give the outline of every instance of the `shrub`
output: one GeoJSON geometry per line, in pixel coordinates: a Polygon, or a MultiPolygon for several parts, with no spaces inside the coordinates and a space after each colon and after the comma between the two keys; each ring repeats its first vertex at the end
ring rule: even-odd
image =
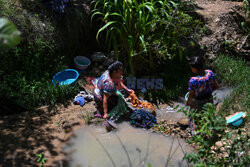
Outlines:
{"type": "Polygon", "coordinates": [[[1,105],[4,106],[9,104],[7,103],[11,103],[15,105],[21,106],[25,109],[32,109],[35,107],[43,105],[54,105],[58,102],[65,102],[68,98],[73,96],[76,92],[78,88],[77,87],[63,86],[53,86],[51,80],[54,74],[66,68],[63,64],[63,56],[56,55],[54,51],[53,45],[47,43],[40,39],[33,43],[29,42],[27,43],[23,42],[17,47],[12,49],[7,52],[1,52],[0,57],[2,61],[0,63],[1,68],[0,73],[0,77],[2,82],[0,84],[0,89],[1,105]]]}

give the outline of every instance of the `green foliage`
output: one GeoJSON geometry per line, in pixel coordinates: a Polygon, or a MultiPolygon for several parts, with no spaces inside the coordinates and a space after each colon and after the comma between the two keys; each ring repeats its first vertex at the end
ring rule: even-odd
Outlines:
{"type": "Polygon", "coordinates": [[[243,1],[245,12],[246,13],[250,11],[250,4],[248,0],[243,0],[243,1]]]}
{"type": "Polygon", "coordinates": [[[135,58],[139,62],[143,64],[149,65],[150,69],[154,68],[154,55],[165,58],[172,58],[176,55],[178,55],[182,58],[183,47],[180,44],[180,38],[189,34],[192,18],[188,15],[180,11],[180,7],[184,4],[180,1],[175,2],[173,1],[154,0],[150,1],[142,0],[144,1],[132,0],[119,1],[109,0],[93,1],[94,8],[92,11],[92,18],[100,19],[102,22],[102,26],[97,33],[96,37],[100,44],[100,39],[105,39],[105,46],[109,49],[114,49],[118,60],[118,50],[121,50],[126,55],[124,62],[128,62],[130,72],[134,73],[135,58]],[[105,38],[101,35],[104,34],[105,38]]]}
{"type": "Polygon", "coordinates": [[[227,159],[223,159],[222,162],[223,163],[227,166],[231,165],[236,166],[248,166],[250,159],[250,155],[248,154],[249,146],[249,134],[245,133],[242,132],[239,128],[237,136],[233,138],[229,135],[225,137],[227,137],[227,140],[231,140],[233,142],[231,143],[227,143],[227,145],[231,146],[231,149],[229,151],[229,156],[227,159]]]}
{"type": "Polygon", "coordinates": [[[18,31],[15,25],[7,19],[5,18],[0,18],[0,50],[7,50],[17,45],[21,41],[20,34],[21,34],[20,31],[18,31]]]}
{"type": "Polygon", "coordinates": [[[196,153],[187,154],[184,159],[186,159],[191,163],[197,164],[195,165],[197,166],[201,166],[214,165],[213,154],[211,154],[211,149],[210,149],[214,144],[220,137],[221,136],[218,136],[223,134],[226,126],[225,121],[225,119],[220,116],[215,116],[216,111],[214,105],[209,103],[204,106],[204,107],[201,111],[197,112],[196,110],[182,108],[180,111],[184,112],[187,116],[192,118],[197,126],[197,135],[193,136],[193,140],[189,142],[195,143],[199,146],[196,153]]]}
{"type": "Polygon", "coordinates": [[[219,80],[221,85],[225,85],[229,86],[234,87],[233,95],[228,99],[225,101],[222,110],[224,113],[228,113],[229,109],[236,112],[241,111],[245,112],[246,110],[249,114],[249,106],[250,102],[248,96],[249,98],[249,86],[248,86],[250,81],[248,76],[250,75],[250,69],[247,65],[245,61],[239,58],[233,58],[229,56],[224,55],[220,55],[215,61],[213,64],[214,67],[217,75],[217,79],[219,80]]]}
{"type": "Polygon", "coordinates": [[[37,158],[37,162],[42,164],[42,165],[39,166],[42,167],[43,167],[43,164],[45,164],[45,163],[47,159],[47,158],[44,157],[42,153],[38,153],[40,154],[37,154],[38,160],[37,158]]]}
{"type": "Polygon", "coordinates": [[[233,86],[238,86],[241,84],[247,84],[247,83],[249,80],[249,67],[247,66],[245,61],[239,58],[233,58],[229,56],[224,55],[220,55],[214,62],[212,65],[213,65],[216,71],[217,77],[220,82],[224,85],[233,86]]]}
{"type": "Polygon", "coordinates": [[[184,108],[180,110],[185,113],[188,117],[191,117],[198,126],[197,133],[201,134],[197,136],[194,136],[194,140],[198,145],[203,144],[200,140],[200,137],[205,138],[208,136],[209,136],[210,143],[211,142],[213,142],[216,137],[219,137],[215,135],[220,133],[220,134],[224,131],[225,127],[225,119],[219,115],[215,116],[216,111],[214,105],[210,103],[209,103],[205,105],[201,111],[199,111],[199,112],[193,109],[189,109],[187,110],[184,108]],[[213,133],[214,135],[211,134],[213,133]]]}
{"type": "Polygon", "coordinates": [[[54,74],[66,68],[63,64],[64,57],[55,54],[55,48],[50,44],[40,39],[35,42],[22,43],[17,47],[12,49],[7,52],[1,52],[0,55],[1,60],[0,64],[1,68],[0,73],[0,77],[2,82],[0,84],[0,89],[1,105],[6,105],[10,100],[15,104],[27,109],[31,109],[37,106],[45,105],[49,105],[53,106],[55,103],[59,102],[63,103],[77,92],[78,88],[69,86],[53,86],[51,80],[54,74]]]}
{"type": "Polygon", "coordinates": [[[149,163],[148,162],[147,167],[152,167],[152,165],[153,164],[149,163]]]}

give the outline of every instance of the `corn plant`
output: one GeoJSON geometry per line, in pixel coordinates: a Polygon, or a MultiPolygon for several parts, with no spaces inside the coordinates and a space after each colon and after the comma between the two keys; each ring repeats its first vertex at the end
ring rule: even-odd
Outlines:
{"type": "MultiPolygon", "coordinates": [[[[151,1],[145,0],[126,0],[122,1],[114,0],[96,0],[92,2],[93,8],[92,13],[91,20],[96,19],[101,19],[102,23],[101,27],[96,34],[96,38],[99,44],[100,42],[100,36],[105,33],[105,44],[109,50],[113,47],[118,60],[118,49],[120,49],[129,57],[125,60],[128,60],[129,67],[132,74],[134,73],[133,57],[138,55],[141,61],[149,63],[150,67],[152,67],[153,58],[152,55],[156,53],[152,52],[160,47],[165,50],[170,49],[170,51],[172,47],[178,48],[177,38],[173,39],[179,33],[175,30],[176,26],[172,23],[181,19],[175,16],[182,14],[178,12],[178,4],[172,1],[152,0],[151,1]]],[[[177,26],[181,26],[183,24],[177,24],[177,26]]],[[[171,54],[165,54],[168,56],[171,54]]]]}

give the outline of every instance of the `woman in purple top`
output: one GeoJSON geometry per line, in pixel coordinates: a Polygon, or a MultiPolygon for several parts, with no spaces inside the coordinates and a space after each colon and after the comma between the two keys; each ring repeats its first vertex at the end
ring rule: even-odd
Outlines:
{"type": "Polygon", "coordinates": [[[188,100],[186,101],[186,105],[201,111],[202,106],[207,102],[211,102],[212,98],[212,92],[219,87],[219,86],[215,78],[215,74],[210,70],[208,69],[204,69],[204,62],[202,58],[200,57],[193,57],[191,58],[187,58],[190,65],[193,73],[197,74],[197,76],[193,77],[189,80],[189,85],[188,89],[189,93],[188,100]]]}

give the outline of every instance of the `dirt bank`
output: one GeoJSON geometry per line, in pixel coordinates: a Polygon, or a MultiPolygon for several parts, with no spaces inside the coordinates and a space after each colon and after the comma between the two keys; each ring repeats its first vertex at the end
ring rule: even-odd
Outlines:
{"type": "Polygon", "coordinates": [[[205,34],[197,41],[201,47],[205,52],[205,57],[209,59],[214,59],[221,51],[225,51],[231,53],[232,55],[242,57],[250,61],[250,47],[249,43],[250,38],[247,32],[247,24],[249,27],[250,21],[249,13],[245,13],[243,7],[243,3],[234,1],[212,0],[195,0],[191,2],[195,3],[194,4],[193,9],[195,13],[196,17],[200,18],[204,22],[205,26],[205,34]],[[244,24],[246,26],[241,26],[244,24]]]}
{"type": "Polygon", "coordinates": [[[5,116],[0,119],[0,131],[1,135],[0,142],[0,151],[1,149],[0,158],[0,166],[25,166],[29,165],[34,166],[40,165],[36,162],[38,153],[42,153],[47,160],[45,166],[56,166],[52,163],[56,161],[60,162],[61,159],[64,159],[64,154],[61,149],[64,144],[69,138],[74,130],[80,127],[84,126],[84,122],[83,115],[86,111],[95,109],[92,101],[83,107],[73,105],[70,101],[66,106],[59,106],[54,109],[50,111],[47,106],[37,109],[39,110],[26,112],[16,115],[5,116]]]}

